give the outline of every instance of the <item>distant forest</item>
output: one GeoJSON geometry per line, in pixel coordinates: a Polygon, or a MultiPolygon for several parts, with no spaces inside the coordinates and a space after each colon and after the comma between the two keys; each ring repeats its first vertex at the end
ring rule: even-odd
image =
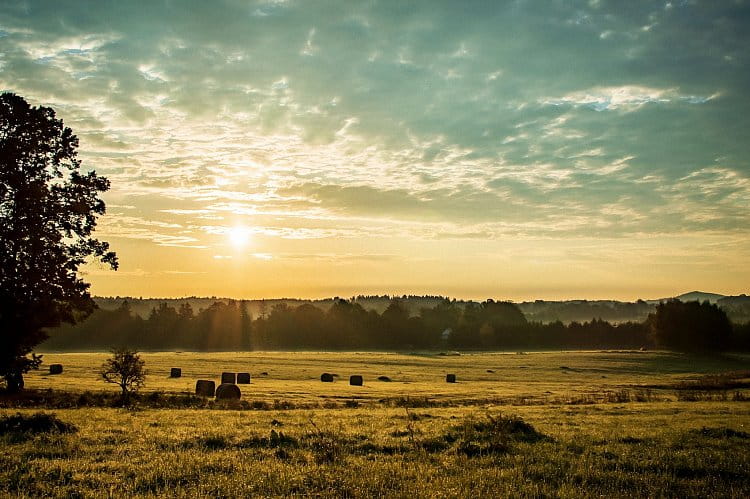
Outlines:
{"type": "MultiPolygon", "coordinates": [[[[650,348],[657,346],[653,333],[653,315],[658,305],[642,301],[633,303],[611,302],[528,302],[521,304],[489,300],[481,303],[450,300],[440,297],[360,297],[345,299],[338,298],[313,302],[298,300],[244,301],[197,298],[155,302],[136,299],[99,299],[100,308],[80,324],[63,326],[50,331],[50,338],[41,346],[43,350],[100,350],[124,345],[145,350],[246,351],[253,350],[337,349],[413,350],[426,349],[526,350],[539,349],[627,349],[650,348]],[[583,313],[591,313],[592,319],[564,321],[560,318],[579,317],[583,313]],[[144,314],[144,302],[152,306],[144,314]],[[640,319],[623,321],[623,317],[635,317],[640,319]],[[552,322],[539,317],[556,317],[552,322]]],[[[750,350],[750,324],[734,321],[729,348],[750,350]]],[[[726,318],[726,310],[711,304],[712,309],[726,318]]]]}
{"type": "MultiPolygon", "coordinates": [[[[626,302],[612,300],[578,300],[556,301],[538,300],[515,303],[529,321],[546,323],[560,321],[566,324],[573,322],[585,322],[597,318],[613,323],[632,322],[642,322],[654,311],[657,304],[667,299],[626,302]]],[[[153,308],[165,303],[176,308],[188,302],[195,311],[207,308],[215,302],[229,300],[216,297],[192,297],[176,299],[163,299],[128,297],[96,297],[95,300],[100,308],[114,310],[127,300],[133,312],[144,318],[148,317],[153,308]]],[[[412,316],[418,315],[423,308],[431,308],[449,299],[442,296],[427,295],[423,296],[407,295],[398,296],[380,295],[359,295],[351,297],[348,301],[358,304],[367,310],[373,310],[381,314],[394,300],[399,300],[412,316]]],[[[707,299],[716,304],[726,312],[730,320],[736,323],[750,322],[750,296],[725,296],[694,292],[676,297],[685,301],[703,301],[707,299]]],[[[326,312],[339,298],[308,300],[289,298],[244,301],[250,314],[254,317],[261,317],[267,315],[273,307],[283,304],[294,307],[304,304],[311,304],[326,312]]],[[[449,300],[459,308],[475,302],[459,300],[449,300]]]]}

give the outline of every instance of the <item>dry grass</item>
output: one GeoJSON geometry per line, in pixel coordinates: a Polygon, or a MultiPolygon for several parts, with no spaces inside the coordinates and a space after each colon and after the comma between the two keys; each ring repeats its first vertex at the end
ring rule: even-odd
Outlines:
{"type": "MultiPolygon", "coordinates": [[[[86,497],[120,496],[227,497],[307,495],[338,497],[498,497],[511,496],[598,497],[667,496],[746,497],[750,495],[750,404],[743,398],[677,401],[676,384],[747,367],[747,357],[697,359],[662,352],[577,352],[569,353],[487,354],[452,356],[361,353],[144,354],[151,377],[136,408],[45,409],[58,420],[79,429],[75,434],[49,432],[0,435],[0,490],[11,496],[86,497]],[[242,404],[222,405],[189,395],[197,378],[217,379],[224,370],[253,372],[253,384],[244,388],[242,404]],[[364,373],[364,387],[349,386],[348,374],[364,373]],[[320,383],[319,374],[327,371],[339,374],[334,383],[320,383]],[[169,366],[183,365],[183,378],[169,379],[169,366]],[[458,373],[458,384],[444,383],[447,372],[458,373]],[[214,409],[193,409],[192,400],[214,409]],[[377,376],[390,376],[392,383],[376,382],[377,376]]],[[[106,354],[48,354],[45,360],[65,363],[65,374],[48,378],[41,371],[29,377],[28,386],[39,389],[54,387],[57,398],[107,399],[107,386],[96,381],[95,367],[106,354]]],[[[0,409],[0,417],[33,419],[36,409],[0,409]]]]}
{"type": "Polygon", "coordinates": [[[63,497],[82,497],[160,495],[178,497],[223,497],[297,495],[350,496],[468,497],[545,495],[552,496],[689,496],[746,497],[750,491],[750,453],[747,432],[750,421],[750,408],[747,404],[670,402],[653,404],[517,407],[510,414],[502,407],[348,410],[304,410],[259,412],[97,409],[59,410],[56,417],[80,428],[77,434],[42,434],[20,441],[0,436],[0,488],[12,495],[63,497]]]}
{"type": "MultiPolygon", "coordinates": [[[[532,403],[542,403],[623,390],[638,390],[642,387],[660,385],[672,394],[671,385],[705,375],[747,368],[748,357],[696,359],[685,355],[662,352],[543,352],[520,355],[513,353],[484,353],[456,355],[422,354],[285,352],[259,352],[185,353],[143,353],[147,371],[146,390],[170,393],[193,393],[196,379],[214,379],[218,387],[222,371],[251,372],[253,384],[243,391],[243,399],[273,404],[278,399],[296,406],[315,406],[330,401],[357,400],[362,404],[387,400],[427,398],[435,403],[464,405],[475,400],[532,403]],[[364,387],[350,386],[347,381],[350,374],[363,374],[364,387]],[[320,383],[320,372],[338,373],[335,383],[320,383]],[[182,378],[169,378],[170,367],[182,365],[182,378]],[[457,373],[457,384],[445,383],[446,373],[457,373]],[[391,383],[376,382],[379,376],[389,376],[391,383]]],[[[113,390],[99,381],[95,369],[106,359],[107,353],[46,353],[44,363],[60,362],[67,367],[62,375],[50,376],[42,370],[30,373],[26,380],[26,386],[33,389],[51,389],[75,392],[113,390]]]]}

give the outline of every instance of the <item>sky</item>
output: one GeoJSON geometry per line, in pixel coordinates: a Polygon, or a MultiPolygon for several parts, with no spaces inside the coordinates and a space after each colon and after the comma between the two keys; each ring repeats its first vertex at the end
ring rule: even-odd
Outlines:
{"type": "Polygon", "coordinates": [[[116,296],[324,297],[363,294],[434,294],[476,299],[659,298],[697,289],[728,294],[747,293],[750,280],[750,0],[301,1],[19,1],[0,2],[0,92],[15,92],[34,104],[50,106],[79,137],[82,166],[110,178],[112,189],[102,196],[109,206],[95,234],[110,243],[121,259],[117,273],[93,263],[84,270],[94,294],[116,296]]]}

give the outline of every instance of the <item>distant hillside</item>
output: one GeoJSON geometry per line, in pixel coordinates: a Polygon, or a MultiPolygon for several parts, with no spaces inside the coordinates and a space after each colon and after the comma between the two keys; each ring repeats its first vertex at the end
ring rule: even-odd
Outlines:
{"type": "Polygon", "coordinates": [[[637,322],[643,322],[656,306],[641,300],[634,302],[623,302],[611,300],[592,300],[547,301],[537,300],[538,301],[518,303],[519,307],[529,321],[545,323],[559,321],[564,323],[589,321],[595,318],[605,320],[612,323],[637,322]]]}
{"type": "Polygon", "coordinates": [[[693,291],[674,297],[684,302],[689,301],[697,301],[701,302],[708,301],[713,304],[718,302],[720,299],[725,298],[725,295],[718,294],[714,293],[709,293],[697,291],[693,291]]]}
{"type": "Polygon", "coordinates": [[[718,300],[717,304],[725,311],[732,321],[739,323],[750,323],[750,296],[743,294],[736,296],[727,296],[718,300]]]}

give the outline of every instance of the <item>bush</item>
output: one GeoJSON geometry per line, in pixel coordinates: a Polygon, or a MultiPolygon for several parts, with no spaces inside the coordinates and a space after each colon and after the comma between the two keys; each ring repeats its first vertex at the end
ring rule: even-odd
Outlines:
{"type": "Polygon", "coordinates": [[[39,412],[29,416],[18,413],[17,414],[0,418],[0,435],[26,433],[73,433],[77,431],[77,427],[70,423],[65,422],[57,418],[56,414],[50,414],[39,412]]]}
{"type": "Polygon", "coordinates": [[[488,414],[484,420],[469,419],[454,427],[444,436],[445,440],[450,443],[455,443],[456,451],[470,457],[494,454],[503,454],[509,452],[515,442],[533,443],[550,438],[535,429],[532,425],[515,416],[506,417],[502,415],[495,417],[488,414]]]}

